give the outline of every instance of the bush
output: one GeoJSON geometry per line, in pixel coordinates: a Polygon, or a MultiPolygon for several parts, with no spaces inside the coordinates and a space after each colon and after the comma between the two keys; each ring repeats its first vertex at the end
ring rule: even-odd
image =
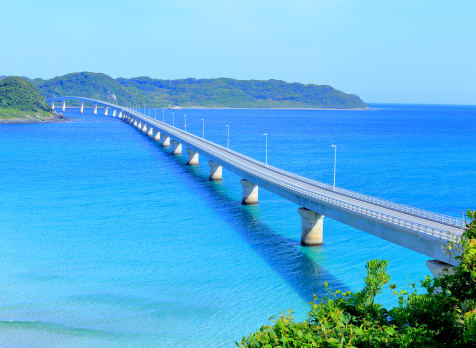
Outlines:
{"type": "Polygon", "coordinates": [[[403,290],[396,292],[394,284],[390,285],[399,300],[399,306],[389,310],[374,302],[375,297],[390,280],[387,270],[387,260],[369,260],[366,266],[367,275],[364,288],[357,293],[326,290],[328,295],[319,301],[315,295],[307,319],[302,322],[295,322],[292,313],[282,314],[277,320],[271,319],[271,323],[243,338],[239,347],[419,347],[468,347],[476,345],[476,212],[468,211],[469,222],[460,242],[461,255],[456,258],[460,260],[460,265],[445,273],[439,278],[427,278],[421,282],[426,293],[419,294],[414,284],[410,284],[414,290],[409,293],[403,290]]]}

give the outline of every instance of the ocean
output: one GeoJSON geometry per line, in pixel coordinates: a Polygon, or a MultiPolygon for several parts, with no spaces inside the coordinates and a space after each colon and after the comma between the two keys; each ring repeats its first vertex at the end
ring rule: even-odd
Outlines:
{"type": "MultiPolygon", "coordinates": [[[[240,178],[224,169],[222,182],[209,182],[207,158],[201,156],[198,167],[185,166],[186,154],[178,157],[132,127],[115,118],[87,113],[81,115],[73,110],[66,113],[71,122],[38,124],[1,124],[0,132],[0,347],[58,348],[73,347],[231,347],[245,335],[267,323],[270,317],[292,309],[298,321],[306,317],[313,294],[325,296],[324,281],[331,289],[358,290],[362,287],[366,260],[377,258],[389,260],[390,282],[405,290],[408,283],[417,283],[430,273],[424,264],[428,258],[327,218],[324,222],[324,245],[317,247],[300,247],[300,219],[295,205],[264,190],[259,191],[259,205],[242,206],[240,178]]],[[[230,128],[230,148],[263,161],[265,157],[265,132],[268,136],[268,162],[273,165],[327,183],[333,183],[334,143],[337,147],[336,185],[341,187],[457,217],[470,208],[476,209],[476,155],[476,106],[372,104],[370,110],[288,110],[206,109],[174,110],[175,126],[182,128],[186,114],[188,131],[201,135],[204,118],[206,138],[223,145],[227,142],[227,124],[230,128]]],[[[388,287],[376,300],[390,307],[397,303],[388,287]]],[[[167,122],[172,122],[171,109],[164,114],[167,122]]]]}

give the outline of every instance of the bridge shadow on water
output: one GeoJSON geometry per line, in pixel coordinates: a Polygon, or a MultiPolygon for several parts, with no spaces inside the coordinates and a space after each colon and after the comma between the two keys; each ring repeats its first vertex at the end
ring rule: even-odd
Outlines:
{"type": "MultiPolygon", "coordinates": [[[[186,152],[180,156],[173,155],[170,149],[161,148],[160,144],[149,138],[149,144],[156,148],[158,155],[165,156],[167,164],[175,175],[182,176],[184,180],[180,181],[189,186],[204,201],[254,249],[305,301],[311,301],[314,293],[321,297],[327,293],[324,287],[324,282],[328,282],[331,289],[348,290],[345,285],[334,277],[316,262],[321,253],[321,247],[303,247],[297,241],[284,237],[264,223],[258,219],[259,206],[246,206],[228,196],[221,182],[210,181],[207,175],[203,174],[197,166],[186,166],[186,152]]],[[[296,227],[297,233],[300,233],[299,227],[296,227]]]]}

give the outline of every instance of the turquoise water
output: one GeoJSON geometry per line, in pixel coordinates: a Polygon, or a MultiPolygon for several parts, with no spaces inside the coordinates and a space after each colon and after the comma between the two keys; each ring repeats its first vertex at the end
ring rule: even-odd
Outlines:
{"type": "MultiPolygon", "coordinates": [[[[365,261],[371,258],[388,258],[392,280],[400,287],[423,278],[428,272],[425,266],[426,257],[348,227],[330,219],[325,219],[324,246],[304,249],[300,244],[300,220],[294,205],[261,189],[259,206],[242,206],[239,178],[224,170],[224,182],[208,182],[208,166],[203,156],[199,167],[185,167],[185,157],[176,157],[133,128],[113,118],[72,113],[73,122],[29,125],[0,125],[0,347],[230,347],[244,335],[266,323],[269,317],[292,308],[299,320],[305,316],[313,293],[322,294],[325,280],[333,288],[358,290],[362,283],[365,261]]],[[[459,217],[466,208],[475,208],[476,146],[476,107],[456,106],[374,105],[371,111],[227,110],[175,110],[175,125],[183,126],[183,113],[187,113],[187,130],[201,134],[204,117],[206,138],[226,145],[226,124],[230,124],[230,147],[264,161],[264,133],[269,133],[269,163],[321,181],[331,183],[334,154],[330,144],[337,144],[337,185],[369,194],[459,217]]],[[[387,305],[396,303],[388,290],[379,299],[387,305]]],[[[171,122],[171,114],[167,111],[166,120],[171,122]]]]}

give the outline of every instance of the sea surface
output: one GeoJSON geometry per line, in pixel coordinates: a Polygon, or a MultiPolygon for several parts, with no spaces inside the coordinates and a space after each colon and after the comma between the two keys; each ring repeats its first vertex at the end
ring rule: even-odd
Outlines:
{"type": "MultiPolygon", "coordinates": [[[[207,159],[202,156],[198,167],[185,166],[186,156],[176,157],[140,132],[115,118],[70,111],[71,122],[42,124],[0,124],[0,347],[56,348],[163,347],[231,347],[245,335],[267,323],[269,318],[292,309],[299,321],[305,317],[313,294],[325,295],[324,281],[333,289],[359,290],[363,283],[365,261],[374,258],[388,259],[392,281],[401,289],[424,278],[429,272],[425,265],[426,257],[326,218],[324,225],[324,244],[319,247],[300,247],[300,220],[295,205],[261,189],[258,206],[241,206],[240,178],[225,170],[223,182],[209,182],[207,159]]],[[[230,147],[260,160],[265,158],[265,132],[268,136],[268,159],[270,164],[328,183],[333,181],[334,151],[330,144],[337,145],[337,186],[458,217],[468,208],[476,209],[476,106],[397,105],[372,105],[372,110],[174,110],[175,126],[182,127],[186,113],[188,131],[201,135],[204,118],[205,138],[226,145],[227,123],[230,127],[230,147]]],[[[389,307],[397,302],[387,287],[378,300],[389,307]]],[[[166,110],[165,121],[172,122],[171,110],[166,110]]]]}

